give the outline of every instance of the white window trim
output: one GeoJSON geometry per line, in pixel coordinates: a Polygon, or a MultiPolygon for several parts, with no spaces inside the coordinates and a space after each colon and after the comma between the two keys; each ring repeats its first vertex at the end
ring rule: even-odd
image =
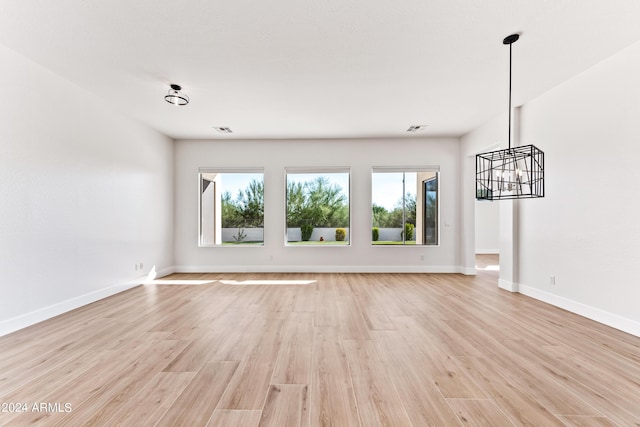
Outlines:
{"type": "Polygon", "coordinates": [[[351,167],[347,166],[288,166],[284,168],[284,200],[285,204],[284,209],[284,244],[286,247],[307,248],[331,248],[350,247],[352,243],[351,238],[352,223],[351,194],[351,167]],[[349,187],[347,193],[349,208],[349,223],[348,227],[349,233],[349,239],[347,244],[329,244],[321,245],[289,244],[287,235],[288,227],[287,207],[288,195],[287,178],[289,174],[322,174],[324,173],[346,173],[348,176],[348,183],[349,187]]]}
{"type": "MultiPolygon", "coordinates": [[[[415,248],[433,248],[440,247],[442,238],[441,231],[441,205],[440,201],[441,187],[441,180],[442,174],[439,165],[423,165],[419,166],[372,166],[371,171],[371,176],[375,173],[410,173],[414,172],[418,173],[423,172],[435,172],[438,177],[438,200],[437,213],[438,219],[437,223],[438,233],[438,243],[434,245],[423,244],[415,245],[409,245],[405,244],[401,245],[393,245],[375,244],[372,239],[371,244],[372,247],[392,247],[415,248]]],[[[371,217],[371,223],[373,223],[373,217],[371,217]]],[[[373,199],[370,203],[373,204],[373,199]]]]}
{"type": "Polygon", "coordinates": [[[207,174],[253,173],[262,174],[264,184],[264,167],[199,167],[197,175],[198,181],[198,193],[197,220],[198,228],[197,241],[198,247],[205,248],[220,248],[218,247],[233,248],[250,247],[254,248],[259,247],[264,247],[264,241],[261,243],[241,245],[223,245],[222,243],[206,244],[202,244],[202,232],[203,234],[202,225],[202,175],[207,174]]]}

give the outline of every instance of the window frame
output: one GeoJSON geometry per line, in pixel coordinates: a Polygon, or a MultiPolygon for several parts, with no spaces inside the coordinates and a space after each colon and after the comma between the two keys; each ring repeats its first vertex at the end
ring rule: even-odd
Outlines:
{"type": "MultiPolygon", "coordinates": [[[[197,209],[198,221],[198,231],[197,233],[198,247],[206,248],[215,247],[263,247],[265,243],[264,240],[264,224],[263,227],[262,242],[255,242],[239,244],[226,244],[222,240],[222,229],[220,226],[220,236],[217,235],[217,226],[214,224],[214,232],[213,243],[203,243],[203,192],[204,180],[203,175],[246,174],[260,174],[262,178],[263,192],[266,193],[266,189],[264,185],[265,180],[264,167],[199,167],[197,175],[198,177],[198,205],[197,209]],[[220,239],[218,244],[218,238],[220,239]]],[[[222,217],[221,206],[218,206],[215,202],[221,198],[225,188],[218,189],[216,181],[210,181],[214,186],[214,208],[213,207],[214,222],[218,221],[217,216],[222,222],[222,217]]],[[[263,204],[263,225],[265,212],[263,204]]],[[[263,203],[265,203],[265,194],[263,194],[263,203]]]]}
{"type": "Polygon", "coordinates": [[[371,197],[370,212],[371,218],[370,225],[373,230],[374,215],[373,217],[374,194],[374,181],[373,176],[377,173],[403,173],[403,190],[402,194],[403,206],[403,224],[400,228],[402,237],[401,243],[392,243],[388,244],[376,243],[371,234],[371,246],[378,247],[388,247],[392,246],[409,247],[439,247],[441,243],[441,217],[440,213],[441,205],[441,173],[440,166],[434,165],[426,166],[373,166],[371,169],[371,197]],[[405,217],[406,217],[405,199],[407,195],[405,177],[405,173],[416,173],[418,179],[421,173],[432,173],[435,175],[430,178],[417,180],[415,191],[416,203],[416,224],[413,235],[417,236],[418,232],[418,221],[421,221],[420,228],[420,237],[421,243],[408,244],[402,231],[406,223],[405,217]],[[436,191],[436,222],[435,227],[436,243],[428,244],[425,237],[426,228],[426,212],[425,208],[426,198],[425,184],[430,180],[435,180],[437,184],[436,191]]]}
{"type": "MultiPolygon", "coordinates": [[[[295,166],[297,167],[285,167],[284,172],[284,245],[288,247],[351,247],[351,223],[352,219],[351,196],[351,167],[347,166],[303,167],[295,166]],[[314,174],[318,175],[327,174],[336,174],[343,173],[347,175],[347,183],[348,187],[346,190],[347,199],[348,219],[347,231],[345,238],[346,243],[337,243],[330,240],[326,241],[322,244],[301,243],[305,241],[289,241],[289,219],[288,215],[289,195],[288,187],[289,179],[289,175],[302,174],[314,174]]],[[[344,228],[342,227],[334,227],[337,228],[344,228]]]]}

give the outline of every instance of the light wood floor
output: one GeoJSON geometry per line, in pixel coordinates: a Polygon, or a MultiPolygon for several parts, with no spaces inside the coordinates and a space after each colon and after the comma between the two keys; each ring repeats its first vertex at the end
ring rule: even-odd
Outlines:
{"type": "MultiPolygon", "coordinates": [[[[450,274],[252,274],[171,275],[167,280],[212,280],[200,285],[145,285],[114,296],[18,332],[0,339],[0,402],[7,411],[10,404],[27,403],[26,413],[0,412],[0,425],[227,426],[419,426],[640,426],[640,339],[519,295],[497,289],[497,272],[482,270],[476,278],[450,274]],[[271,284],[224,284],[218,280],[270,280],[271,284]],[[48,411],[33,411],[33,404],[49,403],[48,411]],[[290,280],[313,281],[308,284],[290,284],[290,280]]],[[[490,265],[494,259],[482,258],[479,262],[490,265]]]]}

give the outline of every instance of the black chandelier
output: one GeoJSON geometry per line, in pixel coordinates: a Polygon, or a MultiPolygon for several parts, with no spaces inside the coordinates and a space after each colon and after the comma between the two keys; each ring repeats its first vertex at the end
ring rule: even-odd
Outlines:
{"type": "Polygon", "coordinates": [[[544,197],[544,153],[533,145],[511,147],[511,79],[512,57],[512,44],[519,39],[519,34],[513,34],[503,39],[503,44],[509,44],[509,111],[508,148],[476,155],[476,200],[492,200],[534,198],[544,197]]]}
{"type": "Polygon", "coordinates": [[[178,106],[187,105],[189,102],[189,97],[181,91],[182,89],[180,85],[175,84],[171,84],[168,93],[164,98],[168,103],[178,106]]]}

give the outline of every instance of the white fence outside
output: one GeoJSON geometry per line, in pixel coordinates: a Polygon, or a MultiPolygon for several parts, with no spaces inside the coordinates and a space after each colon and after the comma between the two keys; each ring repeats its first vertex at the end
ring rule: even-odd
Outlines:
{"type": "MultiPolygon", "coordinates": [[[[400,227],[395,228],[379,228],[379,236],[378,241],[402,241],[402,234],[403,229],[400,227]]],[[[416,230],[414,229],[413,233],[414,233],[410,240],[416,240],[416,230]]]]}
{"type": "MultiPolygon", "coordinates": [[[[336,241],[335,236],[335,232],[336,228],[325,228],[317,227],[319,228],[314,228],[311,236],[309,240],[312,241],[319,241],[321,237],[326,241],[336,241]]],[[[301,230],[298,226],[298,228],[287,228],[287,241],[291,242],[300,241],[302,240],[301,235],[301,230]]],[[[345,240],[348,241],[349,239],[349,228],[343,227],[346,231],[346,236],[345,240]]]]}
{"type": "MultiPolygon", "coordinates": [[[[222,228],[222,242],[236,242],[239,236],[240,230],[245,237],[241,241],[247,242],[264,241],[264,228],[222,228]]],[[[402,241],[402,228],[379,228],[379,241],[402,241]]],[[[314,228],[311,236],[310,241],[319,241],[321,237],[326,241],[336,241],[335,236],[335,232],[336,228],[322,228],[314,228]]],[[[287,240],[290,242],[301,241],[301,231],[299,227],[297,228],[287,228],[287,240]]],[[[346,232],[346,240],[349,241],[350,237],[349,228],[345,228],[346,232]]],[[[415,240],[415,234],[411,240],[415,240]]]]}
{"type": "Polygon", "coordinates": [[[248,242],[260,242],[264,241],[264,228],[244,228],[222,228],[222,242],[236,242],[240,238],[239,233],[242,232],[241,234],[246,236],[239,241],[248,242]]]}

